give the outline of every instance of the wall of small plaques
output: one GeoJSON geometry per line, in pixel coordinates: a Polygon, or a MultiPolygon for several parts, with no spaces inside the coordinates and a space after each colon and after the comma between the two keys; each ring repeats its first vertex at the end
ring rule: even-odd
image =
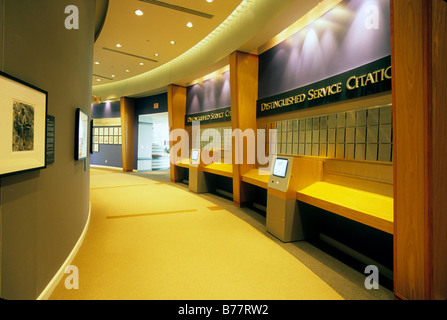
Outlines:
{"type": "Polygon", "coordinates": [[[286,120],[266,123],[265,126],[266,132],[270,129],[277,129],[277,154],[307,156],[316,156],[329,158],[362,160],[386,162],[392,162],[392,105],[335,113],[319,116],[286,120]]]}
{"type": "Polygon", "coordinates": [[[93,127],[93,152],[99,152],[100,145],[122,145],[122,136],[121,127],[115,127],[93,127]]]}
{"type": "Polygon", "coordinates": [[[211,150],[232,151],[232,130],[230,126],[225,127],[221,127],[206,129],[200,129],[200,137],[193,137],[193,144],[196,140],[196,145],[192,147],[195,148],[199,147],[203,150],[211,150]],[[218,133],[220,137],[220,141],[216,140],[216,141],[212,140],[215,133],[218,133]]]}

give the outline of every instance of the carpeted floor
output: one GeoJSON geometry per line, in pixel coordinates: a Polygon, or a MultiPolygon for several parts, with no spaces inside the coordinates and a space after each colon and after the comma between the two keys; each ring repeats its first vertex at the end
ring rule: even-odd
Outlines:
{"type": "Polygon", "coordinates": [[[229,201],[210,194],[198,195],[190,192],[185,185],[169,183],[169,173],[163,171],[144,174],[131,173],[125,174],[118,171],[91,168],[91,221],[86,237],[72,264],[79,268],[79,290],[67,290],[62,279],[51,296],[51,300],[81,299],[91,300],[279,300],[393,299],[393,294],[385,289],[374,291],[366,290],[363,285],[365,276],[354,271],[305,242],[283,244],[265,231],[265,218],[248,209],[237,208],[229,201]]]}

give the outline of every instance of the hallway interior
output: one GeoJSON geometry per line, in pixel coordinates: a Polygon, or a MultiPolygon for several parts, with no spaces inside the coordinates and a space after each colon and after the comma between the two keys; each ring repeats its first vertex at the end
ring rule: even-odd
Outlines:
{"type": "Polygon", "coordinates": [[[79,271],[79,290],[66,290],[64,283],[67,276],[64,276],[51,295],[50,300],[219,300],[337,300],[341,299],[356,300],[392,300],[394,296],[391,291],[382,286],[377,290],[368,290],[364,288],[365,275],[355,270],[308,242],[283,243],[265,231],[265,216],[248,208],[237,208],[230,200],[211,194],[192,194],[185,184],[171,184],[168,171],[157,171],[146,173],[123,173],[117,170],[91,167],[91,219],[85,239],[72,263],[79,271]]]}

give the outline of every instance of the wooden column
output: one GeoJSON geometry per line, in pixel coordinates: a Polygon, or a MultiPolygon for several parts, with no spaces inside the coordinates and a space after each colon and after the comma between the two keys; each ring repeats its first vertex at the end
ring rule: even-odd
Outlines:
{"type": "Polygon", "coordinates": [[[135,117],[134,100],[130,98],[122,97],[120,103],[121,117],[122,139],[122,152],[123,172],[132,172],[134,167],[134,127],[135,117]]]}
{"type": "MultiPolygon", "coordinates": [[[[230,55],[231,108],[232,124],[232,130],[241,129],[243,133],[246,129],[252,129],[256,133],[257,128],[256,111],[256,102],[258,98],[258,56],[240,52],[235,52],[230,55]]],[[[246,202],[248,196],[246,188],[241,179],[243,174],[256,167],[256,165],[246,163],[246,157],[243,164],[235,164],[235,150],[236,146],[233,142],[233,199],[235,205],[240,206],[246,202]]],[[[256,151],[256,141],[253,147],[256,151]]],[[[244,145],[243,150],[248,149],[244,145]]]]}
{"type": "Polygon", "coordinates": [[[447,252],[445,245],[447,238],[447,220],[445,198],[447,190],[447,170],[445,164],[447,146],[446,139],[447,114],[445,106],[447,88],[446,79],[447,72],[445,59],[447,52],[445,41],[447,3],[442,0],[421,1],[417,0],[392,0],[391,5],[393,85],[394,125],[394,183],[395,217],[394,248],[394,290],[397,297],[403,299],[447,299],[447,252]]]}
{"type": "MultiPolygon", "coordinates": [[[[185,129],[186,102],[186,88],[181,86],[173,85],[168,85],[168,114],[170,131],[177,129],[185,129]]],[[[180,182],[183,178],[181,175],[181,168],[177,168],[171,161],[170,170],[170,176],[172,182],[180,182]]],[[[175,143],[175,141],[170,141],[170,150],[175,143]]]]}

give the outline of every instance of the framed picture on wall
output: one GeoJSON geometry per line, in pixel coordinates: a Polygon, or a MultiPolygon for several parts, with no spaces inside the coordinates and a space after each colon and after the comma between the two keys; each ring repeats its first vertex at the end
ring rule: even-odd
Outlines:
{"type": "Polygon", "coordinates": [[[79,107],[76,111],[75,134],[75,160],[83,160],[88,157],[90,142],[88,133],[90,124],[89,120],[89,116],[83,111],[79,107]]]}
{"type": "Polygon", "coordinates": [[[104,136],[99,136],[99,144],[104,144],[104,136]]]}
{"type": "Polygon", "coordinates": [[[98,153],[99,151],[99,144],[93,144],[93,151],[94,153],[98,153]]]}
{"type": "Polygon", "coordinates": [[[47,113],[48,93],[43,90],[5,73],[0,72],[0,137],[0,176],[32,170],[42,169],[46,167],[46,119],[47,113]]]}
{"type": "Polygon", "coordinates": [[[109,144],[109,137],[108,136],[104,136],[104,140],[103,143],[105,144],[109,144]]]}
{"type": "Polygon", "coordinates": [[[99,135],[102,136],[104,135],[104,128],[99,128],[99,135]]]}

